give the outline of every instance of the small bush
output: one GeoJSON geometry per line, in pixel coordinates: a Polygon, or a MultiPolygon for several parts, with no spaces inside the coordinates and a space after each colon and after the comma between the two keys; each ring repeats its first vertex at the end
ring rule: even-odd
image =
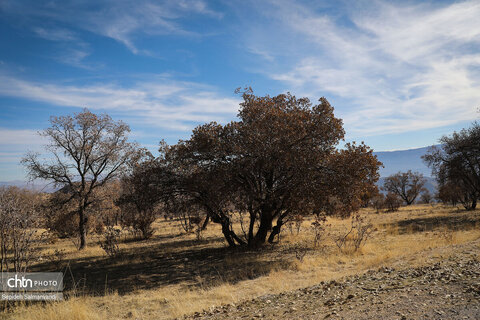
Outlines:
{"type": "Polygon", "coordinates": [[[369,222],[363,217],[357,214],[351,217],[351,225],[349,229],[339,235],[334,237],[334,241],[340,251],[345,252],[355,252],[363,246],[370,237],[374,230],[373,225],[369,222]]]}
{"type": "Polygon", "coordinates": [[[393,212],[398,211],[402,203],[402,201],[397,195],[389,192],[385,198],[384,204],[386,209],[387,209],[387,212],[393,212]]]}
{"type": "Polygon", "coordinates": [[[113,257],[117,255],[119,251],[118,242],[120,235],[120,230],[116,229],[112,226],[108,226],[105,230],[103,235],[104,239],[100,242],[100,246],[105,252],[109,257],[113,257]]]}
{"type": "Polygon", "coordinates": [[[291,233],[289,234],[294,234],[294,232],[298,235],[300,232],[302,224],[303,224],[304,218],[302,215],[293,215],[285,224],[291,233]]]}
{"type": "Polygon", "coordinates": [[[372,198],[371,202],[373,207],[376,211],[376,213],[378,213],[385,208],[385,197],[383,194],[379,194],[372,198]]]}
{"type": "Polygon", "coordinates": [[[154,210],[150,210],[140,211],[136,209],[134,205],[130,203],[126,203],[121,206],[122,212],[120,219],[120,223],[123,227],[131,229],[136,237],[140,237],[144,239],[149,239],[153,235],[154,231],[152,225],[156,218],[156,213],[154,210]]]}
{"type": "Polygon", "coordinates": [[[323,239],[325,235],[326,229],[329,225],[326,224],[326,217],[323,215],[317,215],[311,225],[314,236],[314,247],[318,247],[317,246],[323,239]]]}

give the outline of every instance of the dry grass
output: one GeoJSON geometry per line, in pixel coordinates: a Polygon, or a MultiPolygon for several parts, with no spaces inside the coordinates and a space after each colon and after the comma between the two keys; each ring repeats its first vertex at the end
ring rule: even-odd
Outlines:
{"type": "Polygon", "coordinates": [[[29,306],[30,307],[22,306],[18,307],[13,315],[10,314],[4,315],[0,318],[10,318],[22,320],[97,320],[106,319],[105,314],[102,314],[95,310],[92,305],[83,298],[73,298],[63,302],[48,303],[44,305],[42,304],[37,304],[29,306]]]}
{"type": "MultiPolygon", "coordinates": [[[[93,282],[88,282],[89,277],[98,282],[98,287],[108,289],[98,290],[94,294],[88,292],[64,302],[44,305],[20,306],[7,316],[13,319],[25,320],[30,319],[97,319],[107,315],[111,319],[168,319],[226,303],[236,303],[242,300],[266,294],[287,291],[358,273],[384,265],[400,264],[419,265],[434,257],[444,257],[454,253],[456,245],[472,243],[475,255],[479,254],[480,224],[480,211],[466,212],[439,206],[433,207],[425,205],[402,208],[398,213],[376,214],[369,210],[364,211],[376,230],[360,251],[347,253],[339,251],[331,238],[349,226],[351,221],[329,218],[329,233],[319,247],[313,249],[313,235],[310,228],[311,221],[304,221],[300,235],[291,234],[286,229],[282,234],[280,243],[266,248],[260,252],[231,252],[225,248],[218,225],[210,225],[201,242],[195,242],[195,235],[181,235],[177,222],[157,220],[155,237],[148,241],[124,242],[119,246],[124,252],[123,258],[108,260],[100,248],[93,246],[82,252],[76,251],[72,243],[65,240],[59,241],[44,249],[45,255],[61,249],[65,252],[63,266],[68,264],[74,277],[87,278],[84,286],[90,290],[93,282]],[[306,254],[300,262],[297,254],[302,249],[306,254]]],[[[49,264],[41,263],[36,267],[48,269],[49,264]]]]}

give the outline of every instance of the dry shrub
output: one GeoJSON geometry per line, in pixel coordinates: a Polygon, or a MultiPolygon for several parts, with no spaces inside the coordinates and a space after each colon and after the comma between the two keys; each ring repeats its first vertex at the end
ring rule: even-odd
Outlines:
{"type": "Polygon", "coordinates": [[[134,204],[130,203],[126,203],[121,206],[122,210],[120,221],[122,227],[129,229],[133,234],[136,237],[144,239],[149,239],[153,235],[154,231],[152,225],[155,220],[157,216],[156,210],[138,210],[134,204]]]}
{"type": "Polygon", "coordinates": [[[373,198],[372,198],[371,202],[373,207],[376,211],[376,213],[378,213],[385,208],[385,196],[382,194],[380,193],[373,198]]]}
{"type": "Polygon", "coordinates": [[[350,228],[346,230],[340,234],[334,237],[334,241],[339,250],[345,253],[350,253],[358,251],[360,247],[364,246],[366,242],[374,231],[373,225],[369,222],[363,217],[358,214],[352,216],[350,228]]]}
{"type": "Polygon", "coordinates": [[[295,256],[298,261],[303,262],[303,260],[305,256],[307,253],[308,249],[306,245],[307,244],[299,243],[298,243],[293,246],[294,253],[295,251],[295,256]]]}
{"type": "MultiPolygon", "coordinates": [[[[208,221],[208,217],[202,217],[197,214],[193,214],[181,213],[180,218],[181,227],[186,233],[190,233],[194,232],[196,236],[197,240],[201,240],[203,236],[202,237],[203,232],[206,228],[208,221]]],[[[240,220],[241,224],[244,221],[240,220]]],[[[239,217],[242,219],[242,216],[239,217]]],[[[242,227],[243,229],[243,224],[242,227]]]]}
{"type": "Polygon", "coordinates": [[[21,272],[25,272],[27,268],[36,258],[36,248],[32,245],[36,239],[36,230],[38,219],[37,198],[34,193],[14,187],[0,188],[0,254],[1,258],[0,269],[3,272],[10,271],[21,272]]]}
{"type": "Polygon", "coordinates": [[[393,212],[398,211],[402,203],[402,200],[396,194],[392,193],[388,193],[385,198],[384,204],[386,209],[387,209],[387,212],[393,212]]]}
{"type": "Polygon", "coordinates": [[[313,242],[315,247],[325,238],[326,230],[326,229],[331,226],[326,224],[326,216],[322,215],[316,215],[314,220],[311,225],[314,237],[314,241],[313,242]]]}
{"type": "Polygon", "coordinates": [[[295,232],[297,236],[300,232],[302,224],[304,220],[304,217],[301,215],[294,215],[285,223],[287,227],[292,235],[295,233],[293,232],[295,232]]]}
{"type": "Polygon", "coordinates": [[[103,239],[100,243],[100,247],[104,250],[107,255],[107,256],[112,257],[116,256],[119,252],[119,250],[118,241],[120,237],[120,230],[116,229],[112,226],[108,226],[105,230],[103,235],[103,239]]]}

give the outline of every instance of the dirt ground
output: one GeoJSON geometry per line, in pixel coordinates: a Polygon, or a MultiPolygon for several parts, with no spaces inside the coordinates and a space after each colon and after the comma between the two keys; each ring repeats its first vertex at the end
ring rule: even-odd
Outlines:
{"type": "Polygon", "coordinates": [[[480,319],[480,263],[479,258],[480,240],[464,245],[458,245],[454,254],[447,257],[442,256],[442,251],[434,252],[425,265],[413,268],[404,262],[399,262],[393,267],[385,267],[359,275],[344,278],[338,281],[323,282],[315,286],[276,295],[267,295],[236,305],[232,304],[187,316],[188,319],[352,319],[480,319]]]}

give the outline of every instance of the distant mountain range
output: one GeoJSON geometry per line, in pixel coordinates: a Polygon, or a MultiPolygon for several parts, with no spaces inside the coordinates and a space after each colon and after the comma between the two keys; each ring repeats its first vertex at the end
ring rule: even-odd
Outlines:
{"type": "Polygon", "coordinates": [[[385,177],[398,172],[399,171],[405,172],[409,170],[416,172],[422,173],[424,176],[429,177],[431,176],[431,169],[428,168],[421,158],[421,156],[425,155],[430,147],[422,147],[422,148],[403,150],[397,151],[375,152],[374,153],[380,161],[384,164],[384,168],[380,168],[380,176],[385,177]]]}
{"type": "Polygon", "coordinates": [[[436,183],[435,179],[431,177],[431,170],[423,161],[421,157],[426,154],[430,147],[423,147],[421,148],[395,151],[379,152],[374,152],[379,161],[383,162],[384,167],[380,169],[380,178],[377,184],[382,187],[385,178],[400,171],[401,172],[405,172],[409,170],[413,172],[418,172],[423,174],[427,180],[425,187],[433,194],[436,189],[436,183]]]}
{"type": "MultiPolygon", "coordinates": [[[[435,180],[429,176],[431,176],[431,171],[425,164],[421,158],[428,151],[429,147],[425,147],[421,148],[395,151],[378,152],[374,152],[378,159],[383,163],[384,167],[379,169],[381,178],[378,183],[381,186],[385,177],[387,177],[400,171],[403,172],[410,170],[421,173],[427,178],[427,188],[433,193],[435,189],[435,180]]],[[[19,187],[31,189],[46,192],[53,192],[54,190],[53,186],[41,182],[29,183],[17,180],[17,181],[0,182],[0,186],[4,186],[13,185],[19,187]]]]}
{"type": "Polygon", "coordinates": [[[49,192],[47,193],[53,192],[56,190],[52,185],[45,182],[37,182],[37,181],[33,183],[19,180],[15,180],[13,181],[0,181],[0,187],[9,186],[15,186],[19,188],[21,188],[38,191],[41,192],[49,192]]]}

